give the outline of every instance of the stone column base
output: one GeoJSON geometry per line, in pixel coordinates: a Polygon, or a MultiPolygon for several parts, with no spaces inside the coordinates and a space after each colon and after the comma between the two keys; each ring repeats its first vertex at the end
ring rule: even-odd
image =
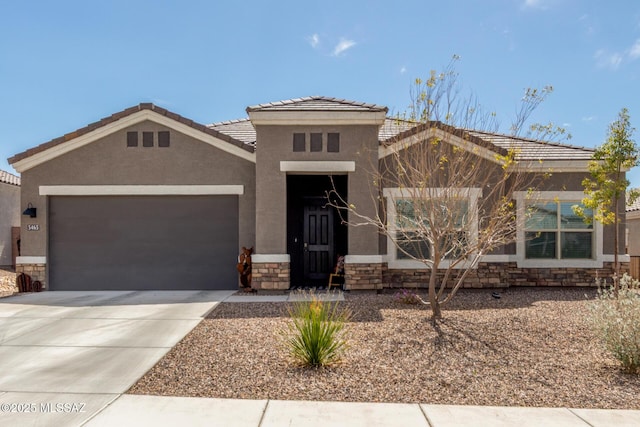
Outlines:
{"type": "Polygon", "coordinates": [[[16,258],[16,274],[24,273],[30,276],[33,281],[40,281],[42,284],[42,288],[44,291],[47,287],[46,278],[46,257],[40,256],[20,256],[16,258]]]}
{"type": "Polygon", "coordinates": [[[259,290],[288,290],[290,287],[290,259],[288,254],[277,254],[273,255],[263,254],[257,254],[252,256],[252,281],[251,288],[259,290]]]}
{"type": "Polygon", "coordinates": [[[356,255],[348,255],[345,260],[345,289],[350,290],[377,290],[382,289],[382,256],[356,255]]]}

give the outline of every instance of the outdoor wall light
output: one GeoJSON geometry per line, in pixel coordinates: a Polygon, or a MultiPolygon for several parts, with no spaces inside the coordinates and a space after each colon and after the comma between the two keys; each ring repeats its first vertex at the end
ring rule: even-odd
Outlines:
{"type": "Polygon", "coordinates": [[[30,203],[28,203],[27,210],[26,208],[23,212],[23,215],[30,216],[28,217],[35,218],[37,215],[37,209],[30,203]]]}

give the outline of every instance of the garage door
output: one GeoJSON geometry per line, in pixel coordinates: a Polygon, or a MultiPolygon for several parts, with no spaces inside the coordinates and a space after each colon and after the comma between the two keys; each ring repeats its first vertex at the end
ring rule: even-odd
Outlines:
{"type": "Polygon", "coordinates": [[[237,289],[237,274],[235,268],[238,244],[238,196],[167,196],[59,197],[49,198],[49,282],[51,290],[178,290],[237,289]]]}

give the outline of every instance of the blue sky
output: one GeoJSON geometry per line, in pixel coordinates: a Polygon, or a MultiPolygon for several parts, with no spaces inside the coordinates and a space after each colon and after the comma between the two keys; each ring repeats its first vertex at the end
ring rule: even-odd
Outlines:
{"type": "MultiPolygon", "coordinates": [[[[496,111],[506,131],[525,88],[552,85],[555,91],[533,116],[533,121],[558,123],[573,133],[572,144],[594,147],[605,140],[608,126],[623,106],[629,109],[633,126],[640,128],[640,3],[636,0],[564,0],[366,1],[139,1],[133,0],[85,1],[0,1],[0,169],[12,171],[5,158],[141,102],[151,102],[199,122],[208,123],[244,117],[247,105],[311,95],[323,95],[387,105],[393,113],[406,110],[412,81],[446,65],[454,54],[461,56],[456,68],[465,89],[472,91],[489,110],[496,111]]],[[[640,172],[637,167],[630,175],[633,185],[640,187],[640,172]]]]}

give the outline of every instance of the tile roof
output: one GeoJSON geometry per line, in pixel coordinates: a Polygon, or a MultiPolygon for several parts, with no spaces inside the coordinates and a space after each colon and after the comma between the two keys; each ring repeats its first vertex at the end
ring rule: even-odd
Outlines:
{"type": "Polygon", "coordinates": [[[8,162],[12,164],[26,158],[71,140],[126,117],[140,111],[146,110],[150,110],[220,139],[244,149],[250,152],[254,152],[254,147],[232,137],[205,126],[192,120],[150,103],[142,103],[113,114],[98,121],[60,137],[44,143],[20,153],[19,153],[8,159],[8,162]]]}
{"type": "Polygon", "coordinates": [[[263,111],[339,111],[386,112],[388,111],[387,107],[378,105],[353,101],[343,99],[319,96],[311,96],[261,104],[247,107],[246,112],[263,111]]]}
{"type": "Polygon", "coordinates": [[[4,183],[17,186],[20,186],[21,182],[21,178],[6,171],[0,170],[0,183],[4,183]]]}
{"type": "MultiPolygon", "coordinates": [[[[379,140],[381,144],[388,145],[434,126],[442,130],[466,139],[499,154],[506,154],[508,149],[513,148],[518,150],[517,159],[522,160],[590,160],[595,150],[566,144],[545,142],[480,131],[459,129],[439,122],[435,122],[418,124],[410,121],[393,118],[387,118],[379,130],[379,140]]],[[[253,153],[256,147],[256,133],[251,121],[247,118],[203,125],[150,103],[142,103],[101,119],[94,123],[15,155],[8,159],[11,164],[93,131],[142,110],[150,110],[253,153]]],[[[387,112],[387,107],[335,98],[315,96],[256,105],[247,108],[247,112],[254,111],[347,111],[387,112]]]]}
{"type": "Polygon", "coordinates": [[[395,137],[400,133],[405,132],[414,127],[418,124],[415,122],[399,119],[391,118],[387,118],[384,124],[380,127],[379,134],[379,141],[384,143],[390,140],[395,137]]]}
{"type": "Polygon", "coordinates": [[[255,146],[256,140],[256,134],[255,129],[249,119],[245,117],[245,119],[232,120],[215,123],[207,125],[207,127],[249,145],[255,146]]]}
{"type": "Polygon", "coordinates": [[[552,142],[548,142],[495,133],[457,128],[438,122],[434,122],[418,124],[414,127],[410,127],[411,122],[397,121],[389,128],[391,137],[384,139],[380,138],[381,144],[390,145],[397,141],[408,137],[431,127],[435,127],[465,139],[499,154],[506,155],[511,148],[517,150],[516,160],[534,161],[543,160],[591,160],[595,149],[552,142]]]}
{"type": "Polygon", "coordinates": [[[483,139],[499,147],[518,150],[515,158],[525,160],[590,160],[595,152],[595,149],[559,143],[542,141],[494,133],[471,130],[467,130],[468,133],[483,139]]]}
{"type": "Polygon", "coordinates": [[[626,208],[626,212],[629,212],[640,211],[640,198],[637,199],[633,202],[635,203],[629,204],[627,202],[626,208]]]}

